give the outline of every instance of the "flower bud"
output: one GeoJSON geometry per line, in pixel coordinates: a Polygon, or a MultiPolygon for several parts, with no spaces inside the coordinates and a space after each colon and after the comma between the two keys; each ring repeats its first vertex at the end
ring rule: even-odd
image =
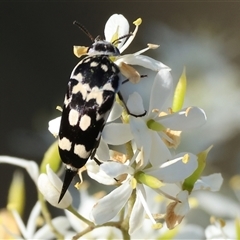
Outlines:
{"type": "Polygon", "coordinates": [[[68,190],[59,204],[58,202],[59,198],[62,187],[62,182],[58,176],[54,173],[48,164],[46,167],[46,174],[44,173],[40,174],[37,185],[38,185],[39,190],[50,204],[58,208],[66,209],[67,208],[72,204],[72,198],[68,190]]]}

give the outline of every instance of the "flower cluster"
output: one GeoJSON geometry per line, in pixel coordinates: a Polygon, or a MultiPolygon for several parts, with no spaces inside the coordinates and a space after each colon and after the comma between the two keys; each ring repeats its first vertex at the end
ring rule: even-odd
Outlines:
{"type": "MultiPolygon", "coordinates": [[[[60,161],[55,143],[45,155],[39,174],[39,170],[34,162],[19,159],[11,160],[6,157],[1,157],[0,161],[21,166],[27,169],[42,195],[39,195],[39,201],[34,208],[34,216],[39,215],[41,205],[43,214],[47,219],[45,199],[55,207],[65,209],[66,217],[57,218],[52,221],[48,221],[49,227],[43,227],[35,233],[27,234],[22,222],[21,233],[26,240],[38,236],[41,232],[45,238],[48,231],[55,234],[66,239],[71,236],[77,238],[83,236],[97,238],[102,238],[110,236],[112,227],[120,229],[124,239],[128,239],[132,236],[141,237],[148,232],[151,237],[158,237],[169,229],[173,229],[180,224],[190,210],[190,199],[193,193],[198,190],[218,191],[222,183],[221,174],[217,174],[201,177],[202,172],[205,168],[206,160],[210,148],[198,154],[184,152],[176,153],[183,131],[190,131],[202,126],[206,121],[206,116],[203,110],[197,107],[182,108],[186,87],[186,76],[184,71],[174,91],[174,82],[170,72],[170,68],[162,63],[142,54],[147,50],[159,47],[153,44],[148,44],[148,47],[135,53],[118,56],[111,59],[119,66],[121,73],[131,82],[126,84],[138,83],[140,86],[142,81],[152,82],[149,98],[149,108],[145,109],[146,104],[138,92],[134,91],[124,100],[117,98],[106,125],[103,130],[101,140],[95,156],[103,163],[98,165],[93,159],[89,159],[84,169],[91,178],[104,185],[113,185],[114,189],[100,199],[88,195],[86,188],[80,187],[80,204],[77,210],[72,207],[72,197],[68,190],[60,203],[58,203],[62,182],[55,173],[60,161]],[[147,76],[141,79],[141,75],[132,65],[138,65],[141,72],[148,68],[155,75],[153,82],[147,76]],[[109,231],[101,230],[101,226],[107,227],[109,231]],[[161,201],[152,200],[157,197],[161,196],[161,201]],[[173,102],[169,102],[173,95],[173,102]],[[59,226],[64,223],[64,228],[59,226]]],[[[112,42],[116,39],[129,33],[129,24],[123,15],[115,14],[108,19],[105,28],[105,40],[112,42]]],[[[118,47],[121,53],[128,47],[135,37],[142,19],[134,21],[135,29],[126,41],[117,41],[118,47]]],[[[49,122],[49,130],[54,136],[58,136],[60,117],[49,122]]],[[[79,57],[86,54],[85,47],[74,47],[74,53],[79,57]]],[[[14,211],[15,220],[19,223],[20,216],[14,211]]],[[[114,237],[120,237],[114,231],[114,237]]]]}

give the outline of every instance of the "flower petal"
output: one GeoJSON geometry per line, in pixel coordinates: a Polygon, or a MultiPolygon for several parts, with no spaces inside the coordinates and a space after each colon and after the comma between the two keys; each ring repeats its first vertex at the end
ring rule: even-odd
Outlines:
{"type": "Polygon", "coordinates": [[[115,123],[109,123],[111,124],[106,124],[103,130],[102,135],[103,140],[108,144],[115,145],[120,145],[125,143],[131,140],[133,137],[131,133],[129,124],[115,123]]]}
{"type": "Polygon", "coordinates": [[[142,55],[126,54],[128,55],[123,55],[123,56],[118,58],[116,62],[117,65],[121,63],[119,62],[125,62],[126,64],[142,66],[142,67],[147,68],[153,71],[159,71],[163,69],[170,70],[170,68],[164,64],[159,61],[156,60],[147,56],[143,55],[142,55]]]}
{"type": "Polygon", "coordinates": [[[58,202],[62,186],[62,182],[58,176],[53,172],[49,166],[50,165],[47,165],[46,170],[47,170],[47,174],[41,173],[38,179],[38,186],[39,190],[44,196],[47,201],[55,207],[64,209],[70,206],[72,202],[72,198],[68,190],[59,204],[58,202]]]}
{"type": "MultiPolygon", "coordinates": [[[[53,225],[60,233],[64,235],[67,233],[67,229],[70,228],[70,224],[67,218],[62,216],[60,216],[55,218],[51,221],[53,225]]],[[[46,224],[36,232],[31,239],[54,239],[56,236],[53,232],[49,225],[47,224],[46,224]]]]}
{"type": "Polygon", "coordinates": [[[101,161],[106,161],[110,160],[109,149],[109,148],[105,141],[101,139],[98,147],[96,152],[97,158],[101,161]]]}
{"type": "MultiPolygon", "coordinates": [[[[104,34],[107,41],[111,42],[129,33],[129,24],[127,20],[123,15],[119,14],[113,14],[108,20],[105,25],[104,34]],[[113,38],[115,34],[117,34],[115,39],[113,38]]],[[[121,48],[125,41],[123,40],[118,44],[118,48],[121,48]]]]}
{"type": "Polygon", "coordinates": [[[163,69],[158,72],[154,80],[153,86],[152,86],[150,102],[149,107],[149,112],[150,114],[153,109],[162,109],[162,107],[165,103],[169,96],[172,90],[173,84],[172,77],[169,70],[167,69],[163,69]]]}
{"type": "MultiPolygon", "coordinates": [[[[205,232],[206,239],[223,239],[223,234],[222,229],[214,225],[210,225],[206,227],[205,232]]],[[[224,239],[226,239],[225,237],[224,239]]]]}
{"type": "Polygon", "coordinates": [[[0,163],[5,163],[18,166],[26,169],[26,170],[34,182],[36,184],[37,184],[37,180],[39,175],[39,169],[37,164],[36,163],[36,162],[19,158],[15,157],[5,156],[0,156],[0,163]]]}
{"type": "Polygon", "coordinates": [[[122,174],[127,173],[132,175],[134,172],[133,168],[127,165],[121,164],[123,163],[113,162],[108,162],[101,164],[100,169],[106,173],[108,175],[113,178],[117,177],[122,174]]]}
{"type": "Polygon", "coordinates": [[[115,120],[121,116],[122,112],[122,108],[120,104],[115,101],[112,109],[108,117],[107,122],[110,122],[115,120]]]}
{"type": "Polygon", "coordinates": [[[190,209],[188,201],[188,191],[182,191],[176,195],[179,200],[179,202],[173,202],[169,204],[167,208],[166,217],[165,216],[167,226],[169,229],[173,229],[175,227],[179,224],[180,224],[184,217],[189,211],[190,209]]]}
{"type": "Polygon", "coordinates": [[[168,183],[172,183],[182,181],[188,177],[193,173],[197,167],[198,163],[197,162],[197,156],[191,153],[182,153],[177,155],[176,155],[175,159],[169,161],[161,165],[160,168],[156,169],[157,168],[152,168],[145,170],[145,173],[149,174],[156,177],[157,178],[161,181],[168,183]],[[184,164],[184,159],[186,155],[188,158],[188,162],[184,164]]]}
{"type": "Polygon", "coordinates": [[[139,26],[142,22],[142,20],[143,19],[139,18],[133,22],[135,26],[135,28],[131,35],[124,44],[124,45],[119,49],[120,51],[121,54],[131,43],[134,39],[137,33],[139,26]]]}
{"type": "Polygon", "coordinates": [[[136,200],[133,207],[132,212],[130,216],[129,223],[129,233],[130,235],[134,232],[141,227],[145,217],[145,213],[146,215],[142,202],[142,200],[144,200],[146,204],[146,202],[144,198],[146,198],[146,196],[144,188],[141,184],[138,184],[138,186],[136,190],[136,200]]]}
{"type": "Polygon", "coordinates": [[[145,123],[142,118],[137,118],[130,116],[130,124],[132,133],[138,149],[140,150],[143,147],[144,152],[143,150],[144,161],[148,161],[149,159],[151,148],[151,138],[150,131],[147,127],[145,123]]]}
{"type": "Polygon", "coordinates": [[[101,170],[99,165],[93,160],[88,160],[85,166],[86,166],[88,175],[93,179],[105,185],[112,185],[116,184],[116,180],[105,173],[105,172],[101,170]]]}
{"type": "Polygon", "coordinates": [[[61,117],[62,116],[58,117],[50,121],[49,120],[48,126],[48,130],[55,136],[53,137],[57,137],[59,133],[60,125],[61,121],[61,117]]]}
{"type": "Polygon", "coordinates": [[[143,55],[141,54],[149,50],[150,49],[156,49],[160,46],[159,45],[153,44],[146,44],[149,46],[145,48],[140,50],[139,51],[134,53],[135,56],[139,55],[143,55]]]}
{"type": "Polygon", "coordinates": [[[142,98],[139,93],[135,92],[131,94],[128,99],[127,103],[127,107],[131,114],[138,115],[140,115],[144,113],[145,111],[143,104],[143,102],[142,98]]]}
{"type": "Polygon", "coordinates": [[[210,176],[201,177],[201,179],[197,180],[194,186],[194,189],[192,190],[204,190],[215,191],[219,191],[223,182],[223,179],[221,174],[219,173],[215,173],[215,174],[208,175],[210,176]]]}
{"type": "Polygon", "coordinates": [[[27,230],[22,219],[19,214],[16,210],[12,210],[12,213],[18,227],[22,235],[25,239],[29,238],[29,235],[27,230]]]}
{"type": "Polygon", "coordinates": [[[168,115],[159,118],[158,122],[159,122],[166,127],[171,129],[174,130],[179,130],[183,131],[184,130],[196,128],[202,126],[205,122],[206,124],[206,115],[204,111],[200,108],[196,107],[190,107],[182,110],[178,112],[168,115]]]}
{"type": "Polygon", "coordinates": [[[151,131],[152,143],[151,148],[150,161],[153,167],[157,167],[159,166],[170,159],[171,159],[171,154],[169,150],[160,137],[157,132],[153,131],[151,131]]]}
{"type": "Polygon", "coordinates": [[[95,223],[99,225],[107,222],[116,216],[120,211],[126,204],[130,196],[131,196],[132,190],[131,186],[130,186],[128,181],[115,189],[96,203],[92,210],[92,215],[95,223]]]}
{"type": "Polygon", "coordinates": [[[41,205],[39,201],[37,201],[37,202],[34,206],[30,214],[27,224],[26,228],[27,230],[27,232],[29,236],[33,236],[34,233],[36,229],[36,223],[35,221],[39,216],[41,212],[41,205]]]}

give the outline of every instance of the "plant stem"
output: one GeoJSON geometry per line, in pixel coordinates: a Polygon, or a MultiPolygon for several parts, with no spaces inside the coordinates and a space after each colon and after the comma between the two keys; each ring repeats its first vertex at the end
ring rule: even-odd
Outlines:
{"type": "Polygon", "coordinates": [[[124,239],[130,239],[130,237],[128,233],[129,227],[129,222],[133,207],[136,200],[136,190],[134,189],[130,198],[128,202],[128,212],[126,217],[122,223],[121,224],[121,229],[123,234],[124,239]],[[128,238],[124,238],[127,237],[128,234],[128,238]]]}
{"type": "Polygon", "coordinates": [[[86,228],[86,229],[79,233],[74,236],[73,236],[72,240],[77,240],[78,239],[87,233],[94,229],[94,228],[89,226],[89,227],[86,228]]]}
{"type": "Polygon", "coordinates": [[[128,231],[122,230],[123,239],[126,240],[130,240],[131,239],[129,234],[128,231]]]}
{"type": "Polygon", "coordinates": [[[52,223],[52,219],[47,207],[45,199],[44,199],[42,194],[38,191],[38,198],[40,202],[41,206],[41,211],[44,218],[46,222],[49,226],[52,232],[55,234],[56,238],[60,240],[64,238],[64,236],[56,229],[52,223]]]}
{"type": "Polygon", "coordinates": [[[76,211],[76,209],[74,209],[71,205],[66,209],[69,211],[73,214],[78,218],[84,222],[91,227],[94,227],[94,224],[92,222],[85,218],[76,211]]]}

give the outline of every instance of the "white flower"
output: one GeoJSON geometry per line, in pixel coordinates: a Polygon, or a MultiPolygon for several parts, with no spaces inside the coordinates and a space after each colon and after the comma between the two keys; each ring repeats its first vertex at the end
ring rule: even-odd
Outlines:
{"type": "Polygon", "coordinates": [[[66,194],[66,198],[58,204],[57,201],[59,197],[62,185],[62,181],[58,177],[51,169],[49,165],[46,166],[47,174],[43,173],[39,175],[39,170],[38,166],[36,162],[19,158],[7,156],[0,156],[0,163],[6,163],[14,165],[25,168],[34,182],[38,187],[41,192],[51,204],[57,207],[61,208],[65,208],[69,206],[71,204],[72,200],[72,199],[70,194],[68,190],[66,194]]]}
{"type": "MultiPolygon", "coordinates": [[[[13,215],[21,233],[23,238],[21,238],[19,235],[18,239],[28,239],[26,240],[37,239],[53,239],[55,236],[51,229],[49,225],[46,224],[37,230],[37,225],[36,221],[39,216],[41,212],[41,207],[40,202],[37,202],[33,208],[31,212],[26,226],[25,226],[23,221],[17,211],[12,211],[13,215]]],[[[60,233],[65,234],[70,226],[70,225],[66,217],[57,217],[51,220],[53,225],[60,233]]]]}
{"type": "Polygon", "coordinates": [[[34,182],[36,184],[37,184],[37,180],[39,175],[39,170],[38,166],[35,161],[26,160],[21,158],[14,157],[8,156],[0,156],[0,163],[5,163],[18,166],[24,168],[28,173],[34,182]]]}
{"type": "MultiPolygon", "coordinates": [[[[171,69],[159,61],[158,61],[147,56],[141,54],[150,49],[154,49],[158,47],[158,45],[148,44],[148,47],[139,51],[135,53],[118,56],[113,59],[115,63],[119,66],[122,73],[130,82],[137,83],[140,79],[140,74],[133,68],[128,65],[137,65],[142,67],[147,68],[153,71],[159,71],[162,69],[171,69]]],[[[123,15],[119,14],[113,14],[108,20],[105,26],[104,32],[105,34],[105,39],[110,42],[112,42],[118,38],[129,34],[129,24],[127,20],[123,15]]],[[[127,41],[121,40],[117,46],[121,54],[127,47],[128,47],[135,37],[138,30],[139,25],[140,25],[142,21],[139,17],[134,23],[136,27],[132,34],[130,36],[127,41]]]]}
{"type": "MultiPolygon", "coordinates": [[[[97,200],[96,194],[94,195],[89,195],[88,190],[87,188],[88,184],[83,183],[80,188],[79,195],[79,204],[77,209],[75,210],[80,214],[87,219],[91,218],[90,217],[90,210],[96,201],[97,200]]],[[[121,235],[119,231],[114,231],[113,227],[109,227],[105,226],[104,228],[97,228],[92,230],[91,232],[84,234],[84,239],[93,239],[98,240],[105,239],[109,239],[110,235],[113,239],[120,239],[121,235]]],[[[74,231],[75,232],[69,232],[68,235],[65,235],[65,239],[72,239],[76,234],[77,233],[84,232],[89,226],[84,222],[74,215],[69,211],[65,210],[66,217],[67,217],[74,231]]],[[[102,195],[100,194],[102,193],[98,194],[97,195],[102,195]]]]}
{"type": "MultiPolygon", "coordinates": [[[[182,220],[190,210],[189,200],[190,194],[187,190],[183,191],[181,190],[182,188],[181,183],[179,183],[174,187],[176,188],[171,188],[170,192],[167,191],[170,189],[167,184],[165,187],[164,185],[163,189],[170,194],[176,195],[177,201],[170,203],[167,208],[167,211],[165,219],[167,224],[168,228],[171,229],[175,227],[179,224],[180,224],[182,220]]],[[[215,191],[219,191],[223,181],[221,174],[214,174],[207,176],[203,177],[195,182],[193,190],[194,192],[200,190],[215,191]]]]}
{"type": "MultiPolygon", "coordinates": [[[[139,82],[141,76],[134,68],[128,65],[136,65],[144,67],[154,71],[158,71],[162,69],[171,69],[162,63],[147,56],[141,54],[150,49],[155,49],[160,46],[153,44],[146,44],[149,46],[133,54],[129,54],[117,56],[111,59],[119,66],[121,72],[130,82],[135,83],[139,82]]],[[[105,40],[112,43],[117,46],[121,54],[128,46],[129,46],[135,37],[138,30],[138,28],[142,21],[140,18],[133,22],[135,26],[134,32],[129,33],[129,24],[127,20],[123,15],[119,14],[113,14],[108,20],[105,26],[104,32],[105,36],[105,40]],[[124,35],[126,37],[124,40],[124,35]]],[[[88,54],[88,48],[83,46],[74,46],[74,54],[78,57],[88,54]]]]}
{"type": "MultiPolygon", "coordinates": [[[[144,159],[150,161],[152,165],[159,164],[159,157],[166,149],[162,139],[166,139],[171,142],[173,140],[163,131],[168,128],[174,130],[180,131],[194,128],[198,127],[202,125],[206,122],[206,116],[203,110],[196,107],[192,107],[181,110],[181,111],[164,116],[159,116],[159,114],[162,110],[168,99],[172,90],[172,78],[170,74],[169,70],[160,70],[156,76],[153,84],[150,99],[149,108],[146,115],[142,117],[137,117],[130,116],[130,123],[132,134],[139,150],[143,146],[145,156],[144,159]]],[[[127,105],[130,112],[136,115],[143,114],[143,106],[141,96],[137,93],[133,93],[135,94],[130,95],[127,105]]],[[[168,160],[168,158],[166,159],[161,158],[164,162],[168,160]]]]}
{"type": "MultiPolygon", "coordinates": [[[[189,154],[189,160],[188,164],[182,162],[184,156],[171,160],[166,163],[151,169],[147,168],[143,158],[143,151],[141,151],[137,154],[136,152],[132,160],[122,164],[118,162],[106,162],[100,165],[100,170],[103,171],[112,178],[118,179],[122,175],[127,174],[126,180],[123,181],[121,185],[97,202],[92,211],[93,218],[96,224],[102,224],[110,220],[117,215],[126,204],[132,194],[134,189],[136,189],[136,198],[129,221],[129,233],[131,234],[140,227],[144,219],[146,213],[154,225],[156,223],[148,207],[146,197],[144,186],[142,183],[138,182],[137,174],[142,174],[146,173],[150,176],[157,176],[155,183],[158,179],[164,182],[169,182],[182,181],[190,175],[197,168],[197,159],[195,155],[189,154]],[[178,170],[182,174],[175,174],[178,170]]],[[[151,182],[149,185],[155,184],[151,182]]]]}
{"type": "Polygon", "coordinates": [[[65,209],[65,208],[69,207],[72,203],[72,198],[68,190],[59,204],[58,202],[62,187],[62,182],[58,176],[53,172],[48,164],[46,167],[46,174],[44,173],[40,174],[39,178],[38,179],[38,187],[39,191],[43,194],[46,200],[52,205],[56,207],[65,209]]]}
{"type": "Polygon", "coordinates": [[[227,240],[238,239],[237,236],[237,229],[236,225],[239,224],[239,220],[236,219],[235,221],[233,220],[226,221],[226,222],[221,219],[216,219],[213,217],[210,218],[211,225],[207,226],[207,227],[205,230],[205,235],[207,240],[214,239],[222,239],[227,240]],[[238,224],[237,222],[238,220],[238,224]]]}
{"type": "Polygon", "coordinates": [[[187,213],[189,212],[190,208],[188,201],[188,193],[186,190],[178,193],[177,196],[176,196],[179,202],[176,201],[171,203],[168,205],[165,219],[168,227],[170,229],[172,229],[181,223],[181,222],[187,213]]]}
{"type": "MultiPolygon", "coordinates": [[[[120,37],[124,36],[128,34],[129,34],[129,24],[126,18],[121,14],[113,14],[108,20],[105,25],[104,31],[105,39],[106,41],[111,42],[112,42],[120,37]]],[[[138,26],[137,24],[135,30],[128,40],[127,42],[126,39],[123,39],[116,44],[121,54],[130,44],[134,38],[138,30],[138,26]]]]}
{"type": "MultiPolygon", "coordinates": [[[[126,204],[132,194],[134,188],[136,189],[136,200],[134,204],[131,216],[129,222],[129,227],[130,225],[129,232],[130,234],[140,227],[144,218],[146,212],[153,223],[156,223],[151,214],[148,208],[146,201],[146,196],[145,191],[142,184],[136,184],[133,188],[134,180],[134,176],[135,170],[131,166],[122,164],[117,162],[107,162],[109,163],[104,163],[99,167],[102,171],[106,172],[106,174],[113,178],[119,177],[122,174],[128,174],[127,179],[120,186],[115,189],[110,193],[98,201],[93,208],[92,213],[95,224],[102,224],[114,218],[126,204]]],[[[140,151],[139,157],[141,153],[140,151]]]]}

